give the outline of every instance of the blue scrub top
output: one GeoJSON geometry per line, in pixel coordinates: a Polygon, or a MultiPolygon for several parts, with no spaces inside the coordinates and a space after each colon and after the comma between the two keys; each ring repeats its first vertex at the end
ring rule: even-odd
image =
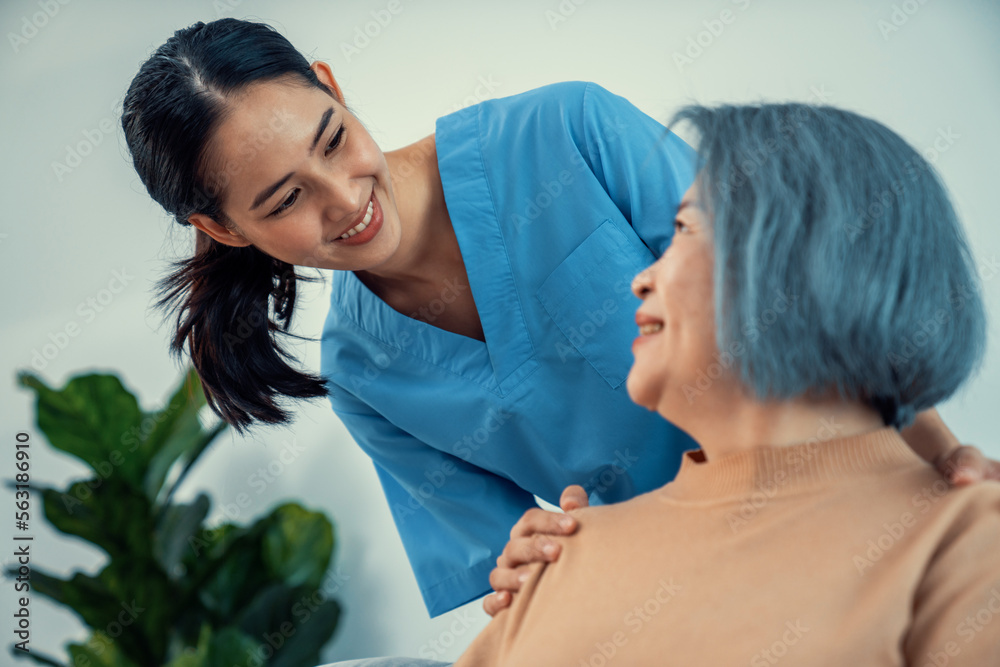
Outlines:
{"type": "MultiPolygon", "coordinates": [[[[675,477],[682,451],[698,447],[685,433],[630,401],[624,384],[633,359],[629,345],[638,333],[633,316],[640,302],[630,292],[630,281],[668,247],[680,198],[693,180],[694,155],[689,146],[625,100],[594,84],[570,81],[479,104],[438,119],[435,143],[444,193],[484,331],[485,344],[396,312],[372,293],[350,272],[334,272],[331,303],[322,338],[322,373],[330,381],[332,406],[358,444],[371,456],[429,612],[436,617],[489,591],[488,575],[522,513],[536,504],[532,493],[555,505],[567,484],[583,484],[595,504],[622,501],[665,484],[675,477]]],[[[453,284],[426,307],[429,317],[441,312],[465,285],[453,284]]]]}

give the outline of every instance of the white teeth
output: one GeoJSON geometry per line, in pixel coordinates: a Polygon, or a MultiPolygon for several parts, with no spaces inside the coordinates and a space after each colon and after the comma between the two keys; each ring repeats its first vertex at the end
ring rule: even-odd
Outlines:
{"type": "Polygon", "coordinates": [[[367,210],[362,222],[341,235],[340,239],[346,239],[351,237],[364,230],[370,222],[373,214],[374,206],[373,201],[369,201],[367,210]]]}
{"type": "Polygon", "coordinates": [[[639,325],[639,331],[640,335],[647,335],[655,333],[661,330],[663,326],[662,323],[651,323],[647,324],[639,325]]]}

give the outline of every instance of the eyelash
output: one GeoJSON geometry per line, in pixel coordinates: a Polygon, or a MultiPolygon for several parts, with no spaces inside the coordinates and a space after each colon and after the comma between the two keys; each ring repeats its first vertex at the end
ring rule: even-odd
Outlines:
{"type": "MultiPolygon", "coordinates": [[[[297,201],[299,188],[295,188],[289,195],[275,210],[270,213],[268,217],[276,217],[290,208],[297,201]]],[[[345,129],[342,124],[330,141],[326,148],[324,155],[329,156],[332,151],[339,147],[342,143],[345,129]]]]}
{"type": "Polygon", "coordinates": [[[675,232],[679,231],[679,228],[683,227],[687,227],[686,226],[678,220],[674,220],[674,228],[675,232]]]}

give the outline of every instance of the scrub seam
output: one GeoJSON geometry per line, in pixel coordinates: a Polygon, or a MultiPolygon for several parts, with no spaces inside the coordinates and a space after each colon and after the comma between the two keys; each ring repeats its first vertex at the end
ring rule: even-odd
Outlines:
{"type": "MultiPolygon", "coordinates": [[[[481,125],[482,119],[482,112],[477,110],[476,120],[477,124],[476,139],[481,167],[483,171],[483,179],[489,194],[489,202],[493,214],[493,218],[496,222],[506,262],[509,268],[512,266],[506,240],[496,208],[496,201],[485,162],[482,141],[483,134],[481,125]]],[[[530,350],[529,359],[534,358],[536,351],[530,333],[527,329],[523,314],[525,306],[521,298],[520,290],[517,289],[512,268],[510,274],[515,287],[514,292],[521,314],[521,321],[530,350]]],[[[498,385],[502,383],[497,377],[498,385]]]]}
{"type": "Polygon", "coordinates": [[[415,354],[393,343],[388,342],[369,331],[338,307],[338,311],[343,315],[345,320],[353,327],[369,338],[377,342],[397,350],[402,354],[405,354],[412,358],[442,371],[454,377],[476,385],[502,398],[504,395],[498,392],[499,388],[495,389],[489,387],[449,369],[415,354]]]}

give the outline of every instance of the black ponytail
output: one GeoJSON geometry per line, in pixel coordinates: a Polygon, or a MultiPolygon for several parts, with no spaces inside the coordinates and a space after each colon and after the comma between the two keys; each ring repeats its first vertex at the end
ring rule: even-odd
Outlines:
{"type": "MultiPolygon", "coordinates": [[[[231,224],[221,207],[219,194],[226,181],[226,173],[208,175],[206,147],[226,110],[226,101],[251,83],[289,76],[327,92],[303,56],[282,36],[267,25],[227,18],[179,30],[139,68],[123,103],[122,124],[134,166],[151,197],[184,225],[193,213],[201,213],[226,226],[231,224]]],[[[297,275],[292,265],[275,259],[251,246],[231,248],[197,230],[194,257],[176,264],[173,272],[160,282],[157,306],[177,314],[176,331],[170,347],[178,355],[187,347],[213,410],[240,432],[255,422],[286,423],[290,415],[278,404],[279,397],[310,398],[326,396],[326,385],[320,377],[290,367],[291,356],[279,345],[278,336],[289,336],[298,280],[311,280],[297,275]]]]}

